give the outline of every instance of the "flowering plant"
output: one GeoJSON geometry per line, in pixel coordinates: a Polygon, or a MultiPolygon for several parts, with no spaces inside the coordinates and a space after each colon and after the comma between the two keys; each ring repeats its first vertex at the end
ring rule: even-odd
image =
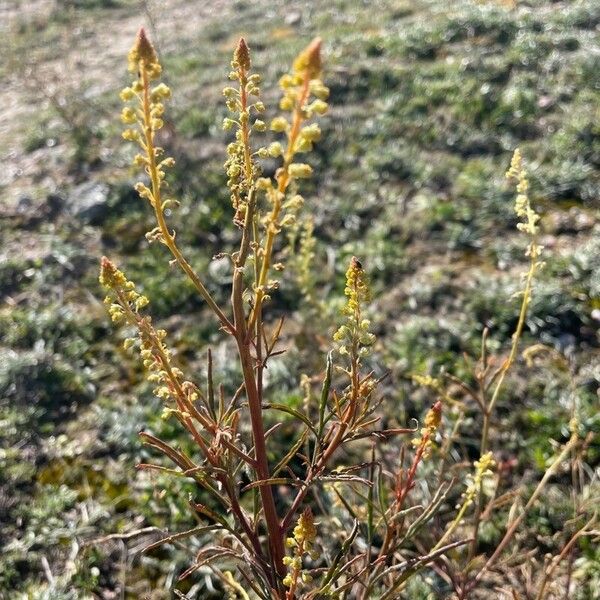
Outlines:
{"type": "MultiPolygon", "coordinates": [[[[489,433],[494,406],[517,352],[541,250],[536,240],[538,218],[529,201],[527,177],[517,150],[508,174],[517,181],[516,213],[524,221],[518,227],[531,237],[528,252],[531,262],[523,295],[520,316],[509,357],[494,372],[483,339],[482,354],[475,374],[480,391],[456,380],[482,413],[482,437],[473,472],[466,475],[467,488],[461,496],[454,481],[443,476],[444,457],[460,423],[445,433],[444,415],[450,399],[441,380],[415,376],[416,382],[434,389],[436,397],[421,426],[384,426],[380,380],[365,362],[376,342],[368,315],[371,294],[365,268],[353,257],[347,269],[343,321],[333,336],[333,349],[324,360],[324,372],[304,381],[308,400],[302,411],[273,401],[265,384],[265,369],[278,353],[283,321],[274,322],[268,315],[269,301],[280,285],[276,274],[286,267],[277,257],[281,232],[295,228],[305,202],[298,189],[313,169],[298,156],[309,153],[322,135],[316,119],[327,113],[329,91],[322,81],[321,40],[315,39],[295,60],[291,70],[280,79],[280,115],[266,120],[267,108],[260,98],[260,76],[253,72],[249,47],[242,38],[234,51],[228,85],[223,91],[229,116],[224,119],[223,129],[233,133],[225,164],[233,224],[238,233],[239,248],[229,254],[232,292],[227,306],[220,306],[180,248],[167,222],[168,210],[178,203],[167,194],[167,177],[174,162],[157,143],[171,89],[159,81],[162,69],[156,52],[142,28],[129,55],[129,70],[136,79],[122,91],[124,138],[138,146],[133,162],[146,176],[134,187],[153,212],[157,224],[146,236],[150,243],[162,243],[212,312],[216,324],[235,346],[242,379],[230,399],[215,392],[212,356],[208,353],[207,381],[201,384],[182,372],[169,348],[167,331],[156,328],[147,312],[149,301],[108,258],[102,258],[100,280],[108,292],[106,300],[113,320],[134,327],[138,337],[125,340],[126,349],[137,347],[156,395],[164,401],[165,417],[176,419],[194,442],[194,453],[188,453],[144,431],[142,440],[171,461],[175,469],[148,463],[140,468],[173,472],[194,481],[198,490],[189,507],[203,524],[188,531],[172,533],[149,548],[195,536],[205,541],[182,579],[207,566],[231,597],[289,600],[296,598],[400,598],[412,577],[429,567],[447,575],[458,597],[465,598],[483,583],[547,481],[578,442],[576,426],[570,442],[559,453],[518,518],[509,518],[505,536],[492,554],[479,561],[480,525],[494,509],[494,455],[489,449],[489,433]],[[298,421],[298,432],[274,465],[268,450],[278,428],[266,429],[265,411],[278,411],[298,421]],[[263,159],[280,161],[273,177],[266,176],[260,164],[263,159]],[[261,146],[259,135],[268,129],[280,139],[261,146]],[[436,484],[429,465],[436,459],[442,460],[436,484]],[[415,498],[419,481],[429,490],[415,498]],[[392,441],[405,435],[409,444],[392,441]],[[442,557],[453,556],[454,567],[442,557]],[[351,462],[343,466],[342,455],[351,462]]],[[[311,268],[311,244],[305,244],[304,276],[311,268]]],[[[310,223],[305,230],[305,242],[313,230],[310,223]]]]}

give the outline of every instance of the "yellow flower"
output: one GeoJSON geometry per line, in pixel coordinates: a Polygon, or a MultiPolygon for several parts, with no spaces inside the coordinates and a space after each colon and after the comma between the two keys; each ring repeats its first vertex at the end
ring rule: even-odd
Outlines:
{"type": "MultiPolygon", "coordinates": [[[[518,224],[518,229],[527,233],[533,237],[538,233],[538,228],[537,224],[540,218],[531,206],[528,193],[529,189],[529,183],[526,171],[524,167],[521,153],[518,147],[514,152],[509,169],[506,174],[507,178],[516,180],[517,184],[516,188],[517,194],[515,201],[515,211],[517,216],[524,221],[518,224]]],[[[536,244],[531,244],[530,252],[532,248],[536,244]]]]}
{"type": "Polygon", "coordinates": [[[441,423],[442,413],[442,402],[438,400],[428,411],[424,420],[424,427],[420,430],[419,435],[412,440],[412,445],[417,448],[421,446],[423,447],[423,457],[426,458],[429,456],[432,444],[432,438],[439,427],[441,423]]]}
{"type": "Polygon", "coordinates": [[[316,528],[314,522],[314,518],[310,507],[307,507],[300,516],[297,524],[293,531],[294,538],[298,544],[303,543],[313,543],[316,537],[316,528]]]}
{"type": "Polygon", "coordinates": [[[487,452],[474,462],[475,471],[473,475],[467,475],[467,488],[463,495],[465,504],[470,504],[474,499],[484,479],[494,474],[492,470],[496,464],[492,452],[487,452]]]}

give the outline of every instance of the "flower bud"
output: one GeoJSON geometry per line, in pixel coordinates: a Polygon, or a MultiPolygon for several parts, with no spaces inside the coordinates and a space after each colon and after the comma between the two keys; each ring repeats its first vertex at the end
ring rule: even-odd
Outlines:
{"type": "Polygon", "coordinates": [[[288,127],[288,122],[285,118],[280,116],[273,119],[270,125],[270,129],[275,132],[285,132],[288,127]]]}
{"type": "Polygon", "coordinates": [[[301,136],[296,140],[294,147],[294,151],[298,153],[305,153],[311,151],[314,145],[307,139],[301,136]]]}
{"type": "Polygon", "coordinates": [[[282,155],[283,153],[283,148],[280,142],[272,142],[268,147],[268,155],[274,158],[276,158],[282,155]]]}
{"type": "Polygon", "coordinates": [[[301,179],[308,178],[312,175],[312,169],[309,164],[301,163],[293,163],[289,165],[288,170],[290,177],[301,179]]]}
{"type": "Polygon", "coordinates": [[[165,83],[161,83],[153,89],[151,93],[151,101],[156,102],[161,99],[167,99],[171,97],[171,90],[165,83]]]}
{"type": "Polygon", "coordinates": [[[143,62],[145,67],[151,69],[158,64],[158,57],[153,46],[147,37],[144,28],[140,28],[137,34],[135,42],[129,53],[128,58],[130,72],[135,73],[138,71],[140,62],[143,62]]]}
{"type": "Polygon", "coordinates": [[[230,118],[224,118],[222,127],[224,131],[228,131],[232,129],[235,125],[236,124],[235,120],[234,120],[230,118]]]}
{"type": "Polygon", "coordinates": [[[305,71],[309,79],[317,79],[320,75],[322,66],[320,52],[322,43],[320,38],[315,38],[306,48],[303,52],[301,52],[295,60],[293,65],[294,71],[300,73],[305,71]]]}
{"type": "Polygon", "coordinates": [[[284,207],[289,210],[296,211],[300,209],[304,204],[304,199],[301,195],[297,194],[285,202],[284,207]]]}
{"type": "Polygon", "coordinates": [[[301,131],[300,135],[311,142],[318,141],[321,136],[321,130],[317,122],[305,127],[301,131]]]}
{"type": "Polygon", "coordinates": [[[322,100],[318,99],[308,105],[308,109],[318,115],[323,115],[327,112],[328,108],[328,104],[322,100]]]}
{"type": "Polygon", "coordinates": [[[125,140],[130,141],[138,141],[140,137],[140,136],[139,132],[133,129],[127,129],[123,131],[122,136],[125,140]]]}
{"type": "Polygon", "coordinates": [[[136,114],[134,110],[130,107],[124,107],[121,114],[121,119],[123,123],[128,124],[132,124],[136,122],[136,114]]]}
{"type": "Polygon", "coordinates": [[[227,175],[231,178],[235,178],[240,176],[241,171],[240,166],[236,164],[232,164],[227,171],[227,175]]]}
{"type": "Polygon", "coordinates": [[[284,96],[280,101],[279,106],[281,110],[287,111],[291,111],[294,107],[294,99],[288,96],[284,96]]]}
{"type": "Polygon", "coordinates": [[[321,80],[313,80],[310,84],[310,92],[317,98],[321,100],[327,100],[330,92],[328,88],[323,84],[321,80]]]}
{"type": "Polygon", "coordinates": [[[285,90],[290,88],[294,86],[294,81],[293,77],[289,74],[285,74],[280,78],[279,83],[280,87],[285,90]]]}
{"type": "Polygon", "coordinates": [[[272,183],[270,179],[268,178],[262,177],[257,179],[256,184],[256,188],[260,190],[266,191],[272,187],[272,183]]]}
{"type": "Polygon", "coordinates": [[[239,41],[233,56],[234,60],[239,66],[241,68],[246,71],[250,70],[251,66],[250,53],[249,49],[243,36],[239,41]]]}
{"type": "Polygon", "coordinates": [[[124,102],[131,100],[135,97],[135,93],[132,88],[128,87],[127,87],[122,90],[121,91],[119,95],[121,100],[124,102]]]}

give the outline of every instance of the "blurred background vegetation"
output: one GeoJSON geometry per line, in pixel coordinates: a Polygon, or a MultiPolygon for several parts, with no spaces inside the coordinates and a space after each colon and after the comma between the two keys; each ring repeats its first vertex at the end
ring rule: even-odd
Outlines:
{"type": "MultiPolygon", "coordinates": [[[[548,439],[565,440],[572,402],[579,406],[584,432],[600,430],[598,408],[600,376],[600,8],[598,0],[493,2],[418,0],[236,1],[6,0],[0,8],[0,150],[4,167],[0,173],[0,589],[1,599],[165,598],[190,557],[174,549],[140,557],[140,549],[152,536],[94,541],[108,534],[189,525],[186,484],[135,471],[135,464],[149,459],[136,434],[145,427],[173,440],[181,433],[165,420],[134,359],[123,354],[107,317],[96,277],[101,254],[115,258],[152,299],[153,313],[174,335],[178,358],[192,370],[201,370],[209,343],[225,382],[229,352],[191,287],[170,266],[161,247],[148,247],[143,235],[151,226],[150,214],[131,188],[130,149],[120,138],[118,91],[128,82],[125,57],[139,25],[146,25],[162,57],[167,82],[174,91],[163,142],[178,163],[171,187],[183,204],[172,217],[182,243],[218,298],[227,298],[222,261],[210,258],[235,240],[222,165],[227,138],[219,126],[226,111],[222,99],[231,52],[240,34],[249,41],[257,70],[263,73],[266,106],[276,104],[276,81],[295,54],[316,34],[324,38],[325,82],[331,89],[331,112],[322,121],[323,137],[311,159],[316,175],[305,195],[315,228],[314,287],[319,317],[300,292],[304,284],[290,272],[273,308],[294,313],[287,325],[288,352],[270,367],[269,388],[279,402],[300,403],[299,374],[322,360],[305,354],[307,336],[320,336],[324,352],[334,326],[348,257],[356,253],[372,276],[379,359],[392,373],[387,384],[388,410],[402,421],[421,414],[432,398],[410,384],[410,374],[466,373],[464,353],[476,355],[483,328],[488,326],[493,349],[505,346],[516,323],[521,272],[525,269],[524,240],[514,230],[513,193],[502,177],[517,144],[528,160],[534,202],[541,213],[546,264],[535,290],[525,334],[526,343],[544,343],[568,359],[569,374],[519,365],[499,406],[500,422],[494,443],[517,476],[539,476],[551,451],[548,439]]],[[[559,530],[569,497],[568,481],[555,486],[555,500],[534,514],[540,538],[559,530]]],[[[592,547],[584,557],[590,599],[600,583],[600,557],[592,547]]],[[[468,449],[479,434],[479,423],[467,420],[463,445],[468,449]]],[[[591,448],[592,467],[600,465],[600,446],[591,448]]]]}

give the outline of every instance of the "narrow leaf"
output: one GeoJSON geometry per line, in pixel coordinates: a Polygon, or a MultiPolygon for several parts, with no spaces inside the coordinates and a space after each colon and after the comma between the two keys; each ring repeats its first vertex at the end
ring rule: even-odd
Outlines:
{"type": "Polygon", "coordinates": [[[292,408],[288,406],[283,404],[273,403],[267,403],[262,405],[264,409],[272,409],[281,411],[286,413],[300,420],[318,437],[318,434],[314,427],[307,416],[292,408]]]}
{"type": "Polygon", "coordinates": [[[290,450],[276,466],[273,471],[273,476],[275,476],[292,460],[299,450],[305,441],[307,435],[308,429],[305,429],[290,450]]]}
{"type": "Polygon", "coordinates": [[[331,350],[327,356],[327,360],[324,380],[323,382],[319,406],[319,423],[317,436],[320,439],[323,433],[323,429],[325,424],[325,412],[331,384],[333,363],[333,353],[331,350]]]}
{"type": "Polygon", "coordinates": [[[297,485],[296,481],[290,478],[284,478],[272,477],[272,478],[255,481],[249,484],[242,488],[242,492],[244,492],[255,488],[260,487],[275,485],[297,485]]]}

